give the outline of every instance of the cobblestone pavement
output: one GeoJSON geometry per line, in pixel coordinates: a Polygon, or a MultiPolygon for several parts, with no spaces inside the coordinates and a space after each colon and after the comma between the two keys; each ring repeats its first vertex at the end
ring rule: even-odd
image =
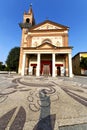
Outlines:
{"type": "Polygon", "coordinates": [[[87,81],[87,77],[76,76],[72,78],[66,77],[54,77],[56,78],[48,77],[38,77],[26,76],[22,77],[18,75],[14,75],[0,74],[0,130],[87,130],[87,81]]]}

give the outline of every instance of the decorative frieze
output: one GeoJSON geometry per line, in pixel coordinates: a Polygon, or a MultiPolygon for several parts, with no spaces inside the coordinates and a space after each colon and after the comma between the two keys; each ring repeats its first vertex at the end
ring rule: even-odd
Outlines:
{"type": "Polygon", "coordinates": [[[45,39],[49,39],[50,42],[51,40],[51,44],[52,44],[58,47],[58,46],[61,47],[63,46],[63,41],[62,36],[54,36],[56,37],[52,36],[44,36],[42,37],[32,37],[32,43],[31,47],[35,47],[41,45],[45,39]]]}
{"type": "Polygon", "coordinates": [[[49,29],[47,30],[56,29],[62,29],[60,27],[47,23],[35,29],[36,30],[46,30],[49,29]]]}

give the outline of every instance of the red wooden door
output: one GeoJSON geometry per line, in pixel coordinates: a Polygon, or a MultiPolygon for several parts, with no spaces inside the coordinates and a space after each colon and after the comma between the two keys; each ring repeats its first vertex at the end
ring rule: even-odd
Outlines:
{"type": "Polygon", "coordinates": [[[43,74],[44,76],[48,76],[50,72],[50,66],[48,65],[43,65],[43,74]]]}

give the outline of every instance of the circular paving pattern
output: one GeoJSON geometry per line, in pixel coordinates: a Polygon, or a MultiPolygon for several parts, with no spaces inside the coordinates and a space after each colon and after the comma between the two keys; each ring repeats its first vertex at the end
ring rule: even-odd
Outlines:
{"type": "MultiPolygon", "coordinates": [[[[15,104],[16,107],[12,109],[9,105],[9,111],[4,114],[0,119],[0,130],[2,130],[6,129],[9,123],[10,121],[11,123],[11,118],[13,118],[13,122],[9,125],[9,130],[23,130],[24,125],[26,121],[27,116],[26,113],[26,107],[24,103],[25,102],[27,102],[27,111],[36,112],[40,112],[40,122],[37,123],[33,129],[34,130],[39,130],[43,128],[43,130],[44,130],[48,128],[48,130],[53,130],[53,127],[55,126],[51,126],[55,120],[55,116],[54,115],[50,115],[50,106],[52,102],[54,102],[59,99],[58,93],[57,92],[53,84],[48,82],[44,83],[44,80],[47,81],[46,79],[38,78],[37,77],[33,83],[29,78],[28,81],[25,80],[21,78],[17,78],[12,80],[12,82],[15,84],[8,87],[7,87],[1,91],[0,92],[0,103],[4,103],[9,101],[7,100],[14,95],[15,95],[14,99],[11,101],[15,102],[15,104]],[[19,107],[17,104],[22,100],[22,97],[20,96],[17,98],[17,97],[19,94],[22,95],[22,92],[24,96],[22,104],[21,102],[19,107]],[[41,123],[44,121],[45,121],[45,124],[41,123]],[[15,101],[16,97],[17,99],[16,101],[15,101]],[[44,125],[44,129],[43,127],[44,125]],[[49,125],[49,129],[48,127],[49,125]]],[[[12,102],[11,103],[12,105],[12,102]]]]}

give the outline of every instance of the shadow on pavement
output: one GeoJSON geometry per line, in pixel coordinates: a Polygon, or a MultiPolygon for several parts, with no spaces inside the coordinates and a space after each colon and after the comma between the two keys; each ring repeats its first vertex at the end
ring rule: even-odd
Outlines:
{"type": "Polygon", "coordinates": [[[41,104],[41,109],[39,121],[35,126],[33,130],[54,130],[55,121],[56,119],[56,115],[54,114],[55,115],[50,115],[50,96],[47,96],[47,94],[45,90],[41,90],[39,93],[39,95],[41,103],[40,106],[41,104]]]}

